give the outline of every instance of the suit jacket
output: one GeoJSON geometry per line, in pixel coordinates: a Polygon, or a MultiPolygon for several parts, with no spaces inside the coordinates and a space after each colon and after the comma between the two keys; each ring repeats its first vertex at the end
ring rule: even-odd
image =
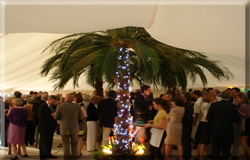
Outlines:
{"type": "Polygon", "coordinates": [[[8,122],[9,122],[5,115],[5,111],[6,113],[5,109],[9,109],[9,107],[8,103],[5,102],[0,100],[0,114],[1,112],[0,117],[0,121],[1,119],[1,117],[5,117],[5,123],[8,122]]]}
{"type": "Polygon", "coordinates": [[[183,125],[186,124],[192,125],[193,119],[193,115],[194,109],[191,103],[189,102],[185,103],[185,107],[184,105],[185,110],[184,115],[182,121],[183,125]]]}
{"type": "Polygon", "coordinates": [[[146,101],[143,95],[139,94],[136,98],[134,104],[135,109],[136,117],[137,120],[141,120],[145,122],[147,122],[149,119],[149,107],[148,109],[149,105],[147,101],[146,101]]]}
{"type": "Polygon", "coordinates": [[[34,124],[34,125],[38,125],[39,123],[38,110],[40,105],[47,102],[43,101],[45,100],[40,100],[35,102],[34,102],[32,110],[34,113],[34,122],[33,120],[34,124]]]}
{"type": "Polygon", "coordinates": [[[68,101],[64,103],[57,106],[57,110],[55,116],[54,116],[56,120],[60,120],[60,134],[63,135],[74,135],[78,134],[79,130],[79,120],[83,120],[84,118],[80,105],[68,101]]]}
{"type": "Polygon", "coordinates": [[[209,109],[207,116],[208,123],[211,125],[212,129],[212,134],[215,135],[223,136],[225,135],[232,134],[233,132],[233,122],[234,122],[238,123],[239,119],[239,115],[237,111],[237,107],[226,100],[223,100],[219,102],[212,103],[209,109]]]}
{"type": "Polygon", "coordinates": [[[86,121],[98,121],[99,120],[98,111],[96,107],[93,103],[89,103],[88,107],[87,108],[87,116],[86,121]]]}
{"type": "Polygon", "coordinates": [[[40,132],[48,130],[54,130],[56,124],[56,120],[54,118],[51,114],[51,110],[50,110],[48,105],[45,101],[45,103],[43,103],[39,106],[38,110],[39,126],[38,124],[39,130],[40,132]]]}
{"type": "Polygon", "coordinates": [[[101,128],[102,126],[106,127],[113,128],[114,124],[114,119],[117,115],[117,102],[115,101],[111,98],[108,98],[102,101],[98,104],[98,111],[100,119],[100,124],[101,128]]]}

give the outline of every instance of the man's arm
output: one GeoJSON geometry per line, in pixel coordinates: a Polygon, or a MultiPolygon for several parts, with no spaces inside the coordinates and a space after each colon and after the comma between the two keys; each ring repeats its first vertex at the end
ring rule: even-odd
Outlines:
{"type": "Polygon", "coordinates": [[[54,119],[59,120],[61,120],[61,108],[59,104],[57,107],[57,111],[55,112],[54,119]]]}
{"type": "Polygon", "coordinates": [[[195,102],[194,105],[194,114],[193,125],[196,125],[198,119],[201,111],[201,103],[199,102],[195,102]]]}

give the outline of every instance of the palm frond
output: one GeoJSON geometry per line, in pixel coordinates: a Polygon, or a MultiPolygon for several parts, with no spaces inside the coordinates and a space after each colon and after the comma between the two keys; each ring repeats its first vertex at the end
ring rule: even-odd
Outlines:
{"type": "Polygon", "coordinates": [[[122,28],[112,29],[105,31],[100,31],[88,33],[79,33],[66,36],[52,42],[43,52],[48,51],[55,54],[47,60],[45,62],[42,67],[41,75],[46,76],[51,72],[50,80],[56,82],[55,88],[62,89],[68,82],[71,78],[73,81],[73,85],[77,87],[79,79],[83,74],[87,75],[87,82],[93,86],[94,86],[98,83],[108,82],[110,88],[115,86],[114,79],[117,69],[117,52],[120,47],[126,45],[130,50],[130,55],[129,60],[131,76],[131,80],[144,81],[155,86],[171,87],[180,86],[185,89],[189,78],[194,83],[198,76],[204,85],[208,84],[204,72],[207,71],[214,77],[219,80],[227,80],[231,78],[232,74],[226,67],[222,66],[220,62],[209,60],[205,54],[198,52],[174,47],[155,40],[144,28],[131,26],[122,28]]]}

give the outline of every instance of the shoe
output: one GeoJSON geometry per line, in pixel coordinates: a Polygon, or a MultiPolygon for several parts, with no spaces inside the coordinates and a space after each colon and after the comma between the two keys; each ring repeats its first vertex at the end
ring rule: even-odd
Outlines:
{"type": "Polygon", "coordinates": [[[76,157],[78,158],[82,157],[82,153],[78,156],[76,157]]]}
{"type": "Polygon", "coordinates": [[[13,160],[18,160],[18,157],[16,156],[9,159],[13,160]]]}
{"type": "Polygon", "coordinates": [[[53,158],[51,159],[57,158],[59,157],[52,155],[51,155],[46,158],[53,158]]]}
{"type": "Polygon", "coordinates": [[[24,154],[26,155],[21,155],[21,157],[28,157],[28,154],[24,154]]]}

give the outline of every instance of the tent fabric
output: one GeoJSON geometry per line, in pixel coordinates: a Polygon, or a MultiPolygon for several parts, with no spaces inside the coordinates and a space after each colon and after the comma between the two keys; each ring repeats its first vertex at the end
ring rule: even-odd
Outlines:
{"type": "MultiPolygon", "coordinates": [[[[42,64],[52,55],[45,53],[41,53],[43,49],[49,45],[52,41],[71,33],[88,32],[115,28],[127,26],[134,26],[145,27],[148,32],[156,39],[166,44],[181,48],[198,51],[203,53],[213,60],[219,61],[232,72],[234,78],[229,81],[218,81],[206,72],[208,80],[207,87],[245,86],[245,71],[246,33],[245,9],[246,5],[243,1],[229,1],[235,3],[211,3],[210,5],[201,3],[183,4],[181,2],[177,4],[163,3],[165,1],[136,1],[137,3],[130,1],[121,1],[121,6],[117,2],[107,1],[99,1],[100,5],[90,3],[89,1],[73,1],[71,6],[67,0],[64,4],[57,5],[57,1],[38,1],[32,5],[27,3],[21,4],[7,0],[5,3],[5,32],[8,34],[1,34],[0,42],[1,40],[0,90],[10,91],[17,90],[53,90],[53,83],[49,81],[49,77],[42,77],[39,75],[42,64]],[[80,2],[86,2],[79,5],[80,2]],[[42,5],[38,3],[48,4],[42,5]]],[[[94,90],[86,82],[84,74],[80,81],[78,90],[94,90]]],[[[194,84],[188,82],[188,88],[199,87],[203,87],[199,77],[194,84]]],[[[69,82],[63,90],[73,90],[72,82],[69,82]]],[[[133,89],[139,88],[137,84],[133,89]]]]}

